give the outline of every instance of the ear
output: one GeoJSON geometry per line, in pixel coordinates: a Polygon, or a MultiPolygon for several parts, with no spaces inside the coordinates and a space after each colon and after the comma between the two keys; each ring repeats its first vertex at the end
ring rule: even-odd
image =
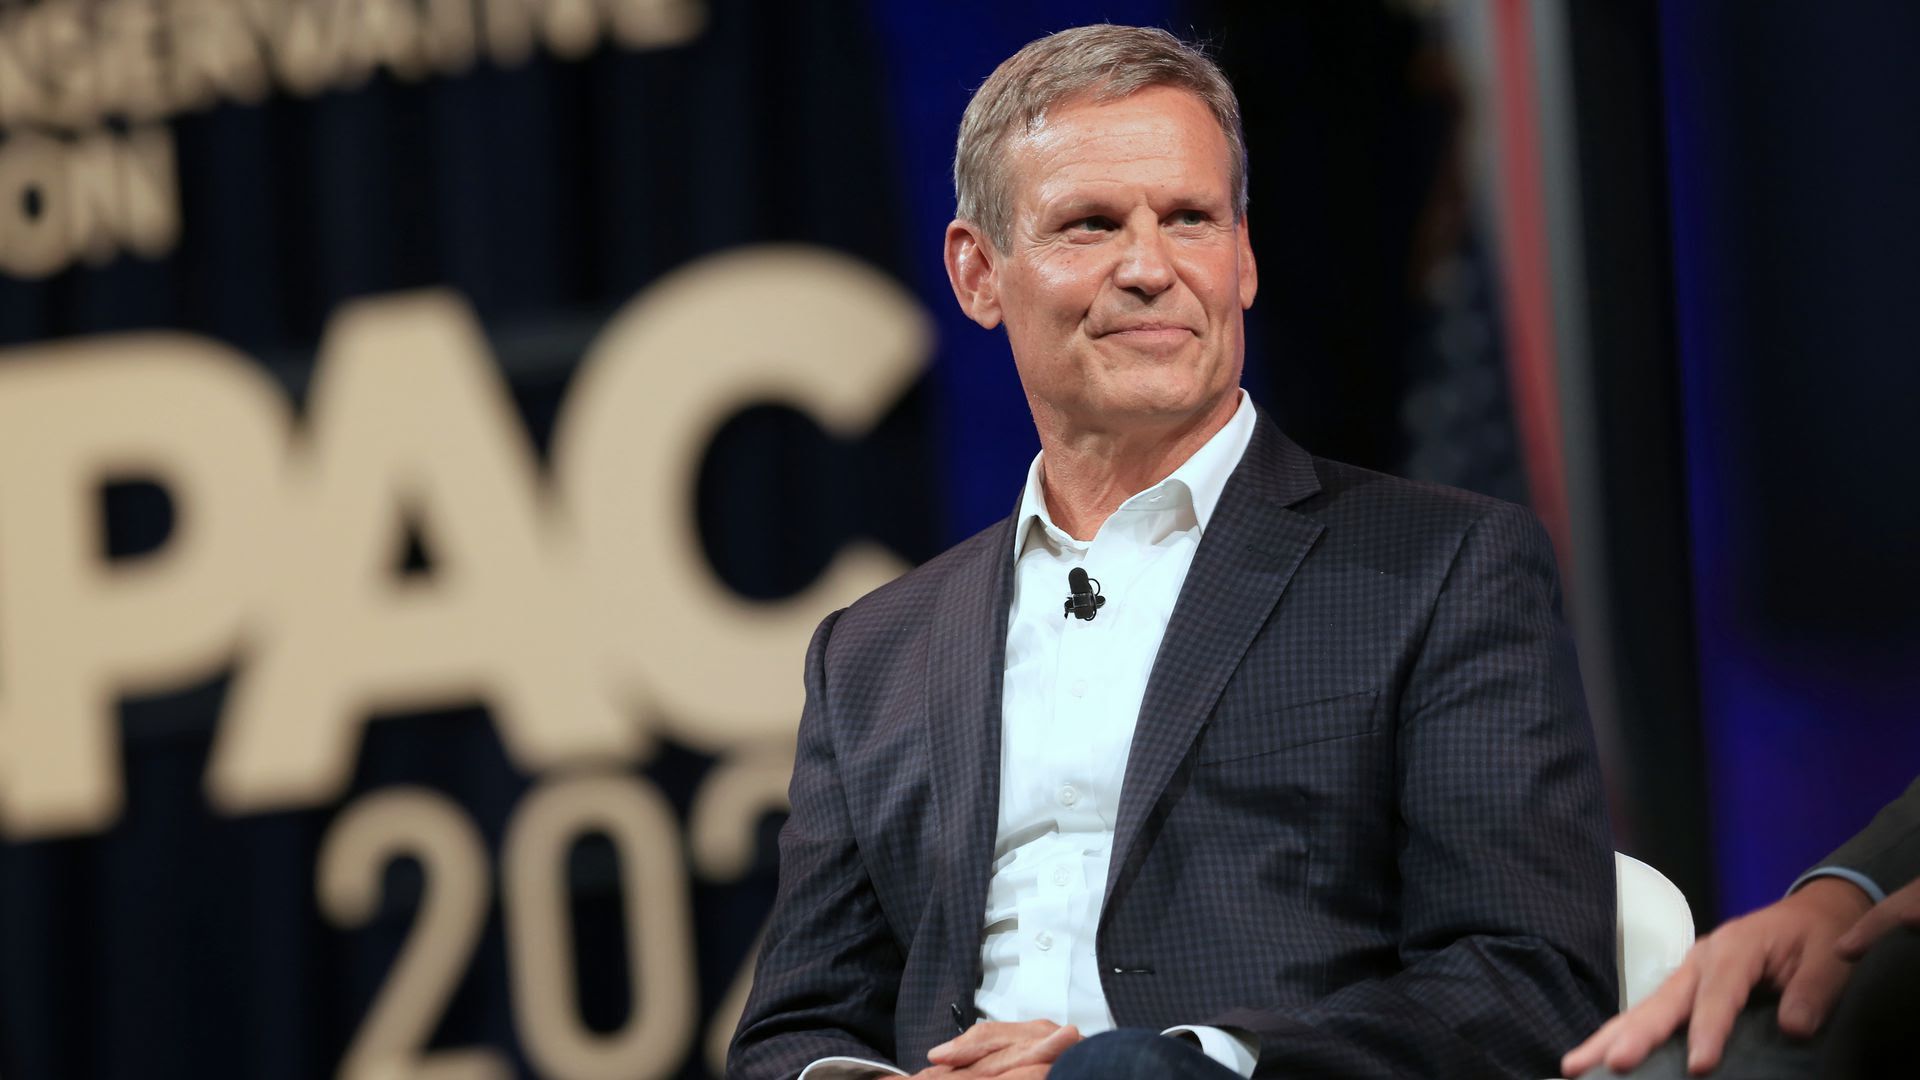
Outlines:
{"type": "Polygon", "coordinates": [[[1257,290],[1258,278],[1257,267],[1250,240],[1249,223],[1244,213],[1238,226],[1239,297],[1243,310],[1248,309],[1252,306],[1257,290]]]}
{"type": "Polygon", "coordinates": [[[947,226],[944,255],[949,281],[959,304],[968,317],[984,328],[993,329],[1001,323],[1002,313],[998,299],[994,249],[979,228],[972,223],[956,219],[947,226]]]}

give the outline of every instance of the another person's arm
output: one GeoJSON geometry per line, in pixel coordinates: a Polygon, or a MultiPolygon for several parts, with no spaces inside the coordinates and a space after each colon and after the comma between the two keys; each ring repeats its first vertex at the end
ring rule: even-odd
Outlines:
{"type": "Polygon", "coordinates": [[[1819,1029],[1852,971],[1852,964],[1891,928],[1920,923],[1920,873],[1920,779],[1881,812],[1869,826],[1801,879],[1784,899],[1727,923],[1694,946],[1678,971],[1636,1007],[1613,1018],[1562,1059],[1564,1074],[1574,1077],[1602,1063],[1615,1072],[1632,1069],[1683,1026],[1687,1028],[1688,1069],[1699,1076],[1717,1067],[1734,1020],[1755,988],[1764,984],[1782,992],[1776,1020],[1784,1033],[1805,1038],[1819,1029]],[[1908,882],[1888,895],[1887,886],[1908,882]]]}

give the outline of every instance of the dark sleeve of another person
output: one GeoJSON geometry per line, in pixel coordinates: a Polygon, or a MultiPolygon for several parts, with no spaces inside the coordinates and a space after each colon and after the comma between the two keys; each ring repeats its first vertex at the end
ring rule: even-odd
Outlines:
{"type": "Polygon", "coordinates": [[[1920,777],[1906,791],[1883,809],[1867,827],[1818,864],[1822,867],[1841,867],[1861,873],[1890,893],[1920,877],[1920,777]]]}

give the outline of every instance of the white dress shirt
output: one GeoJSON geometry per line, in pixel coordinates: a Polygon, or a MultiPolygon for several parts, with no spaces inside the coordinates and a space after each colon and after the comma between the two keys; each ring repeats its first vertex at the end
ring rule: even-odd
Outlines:
{"type": "MultiPolygon", "coordinates": [[[[1031,466],[1014,528],[1015,582],[1010,611],[1003,683],[1000,794],[993,869],[982,924],[982,980],[974,1002],[981,1019],[995,1021],[1051,1020],[1092,1035],[1115,1026],[1101,983],[1095,945],[1130,744],[1153,662],[1205,526],[1254,432],[1255,410],[1245,392],[1230,422],[1164,480],[1126,499],[1088,542],[1075,539],[1054,524],[1044,496],[1041,456],[1031,466]],[[1078,566],[1097,581],[1106,602],[1091,621],[1065,615],[1069,571],[1078,566]]],[[[1167,1032],[1193,1038],[1208,1056],[1247,1077],[1256,1059],[1252,1042],[1215,1028],[1192,1026],[1167,1032]]],[[[856,1059],[828,1058],[809,1065],[801,1080],[897,1073],[896,1069],[856,1059]]]]}

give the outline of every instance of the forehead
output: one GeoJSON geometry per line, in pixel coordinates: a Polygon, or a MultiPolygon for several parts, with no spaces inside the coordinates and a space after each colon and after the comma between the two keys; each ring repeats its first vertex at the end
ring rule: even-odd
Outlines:
{"type": "Polygon", "coordinates": [[[1049,201],[1084,189],[1110,187],[1179,187],[1207,197],[1229,198],[1229,147],[1215,116],[1202,99],[1188,90],[1156,85],[1108,102],[1082,95],[1050,108],[1031,128],[1010,140],[1005,150],[1016,201],[1049,201]]]}

